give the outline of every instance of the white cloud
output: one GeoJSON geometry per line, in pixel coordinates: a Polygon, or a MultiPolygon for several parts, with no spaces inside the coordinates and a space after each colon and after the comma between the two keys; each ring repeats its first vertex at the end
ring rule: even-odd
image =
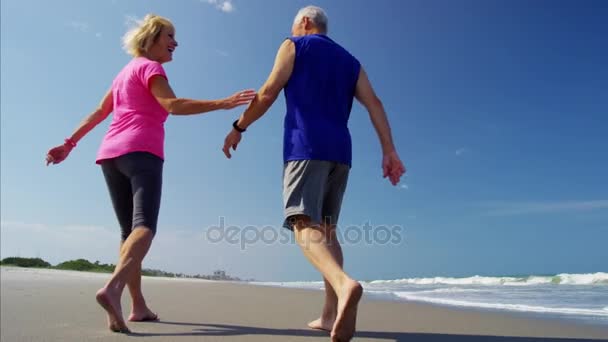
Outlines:
{"type": "Polygon", "coordinates": [[[223,12],[228,13],[232,12],[236,9],[235,8],[231,0],[202,0],[212,5],[217,9],[223,12]]]}
{"type": "Polygon", "coordinates": [[[402,189],[407,189],[405,190],[409,189],[409,186],[407,184],[403,184],[399,187],[402,189]]]}
{"type": "Polygon", "coordinates": [[[464,147],[463,147],[461,148],[460,148],[455,151],[455,155],[458,156],[464,155],[463,154],[468,152],[468,149],[464,147]]]}
{"type": "Polygon", "coordinates": [[[98,32],[94,35],[98,38],[101,38],[102,37],[102,33],[100,32],[98,32]]]}
{"type": "Polygon", "coordinates": [[[225,12],[232,12],[234,9],[234,7],[231,2],[227,1],[224,1],[222,4],[220,9],[225,12]]]}
{"type": "Polygon", "coordinates": [[[608,200],[592,200],[588,201],[572,201],[550,202],[494,202],[482,204],[490,210],[486,212],[486,215],[493,216],[504,216],[530,214],[545,213],[554,213],[595,210],[608,209],[608,200]]]}
{"type": "Polygon", "coordinates": [[[85,22],[75,21],[73,21],[69,23],[68,22],[68,26],[77,31],[84,33],[88,32],[89,28],[89,24],[85,22]]]}
{"type": "Polygon", "coordinates": [[[132,27],[137,25],[140,21],[140,19],[133,15],[124,15],[125,21],[125,25],[128,27],[132,27]]]}

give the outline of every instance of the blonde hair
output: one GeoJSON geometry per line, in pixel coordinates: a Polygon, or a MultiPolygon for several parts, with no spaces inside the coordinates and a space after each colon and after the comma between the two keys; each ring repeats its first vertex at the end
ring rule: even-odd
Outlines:
{"type": "Polygon", "coordinates": [[[163,17],[152,14],[147,14],[142,21],[134,18],[129,18],[133,27],[127,31],[123,37],[123,47],[127,53],[135,57],[141,56],[148,51],[148,50],[158,38],[163,28],[170,28],[174,29],[174,27],[170,20],[163,17]]]}

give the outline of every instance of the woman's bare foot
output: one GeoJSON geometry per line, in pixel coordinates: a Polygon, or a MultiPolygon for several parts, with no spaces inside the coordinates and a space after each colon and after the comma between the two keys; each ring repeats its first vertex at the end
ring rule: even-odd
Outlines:
{"type": "Polygon", "coordinates": [[[338,310],[336,319],[331,331],[331,342],[343,342],[350,341],[354,335],[356,326],[356,320],[358,304],[363,292],[362,286],[357,282],[351,279],[347,281],[342,290],[338,295],[338,310]]]}
{"type": "Polygon", "coordinates": [[[140,310],[133,309],[128,319],[128,321],[139,322],[144,322],[157,321],[159,320],[158,315],[150,310],[150,309],[146,307],[143,309],[138,309],[140,310]]]}
{"type": "Polygon", "coordinates": [[[123,319],[119,294],[114,292],[108,288],[104,287],[96,293],[96,299],[97,301],[107,313],[108,323],[108,327],[111,331],[116,332],[129,333],[130,331],[126,325],[123,319]]]}

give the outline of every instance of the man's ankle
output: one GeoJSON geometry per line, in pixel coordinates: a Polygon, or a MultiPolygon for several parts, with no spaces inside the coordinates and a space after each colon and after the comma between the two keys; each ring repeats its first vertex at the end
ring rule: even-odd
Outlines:
{"type": "Polygon", "coordinates": [[[135,309],[139,310],[147,308],[147,306],[145,300],[141,299],[139,300],[133,300],[132,307],[135,311],[135,309]]]}

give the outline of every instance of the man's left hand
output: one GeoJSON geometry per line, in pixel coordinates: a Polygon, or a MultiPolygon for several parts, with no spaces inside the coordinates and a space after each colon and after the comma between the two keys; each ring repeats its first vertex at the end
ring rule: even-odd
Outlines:
{"type": "Polygon", "coordinates": [[[386,178],[388,177],[393,186],[399,183],[401,177],[406,171],[406,170],[399,157],[396,151],[393,151],[384,155],[382,164],[383,172],[383,177],[386,178]]]}

